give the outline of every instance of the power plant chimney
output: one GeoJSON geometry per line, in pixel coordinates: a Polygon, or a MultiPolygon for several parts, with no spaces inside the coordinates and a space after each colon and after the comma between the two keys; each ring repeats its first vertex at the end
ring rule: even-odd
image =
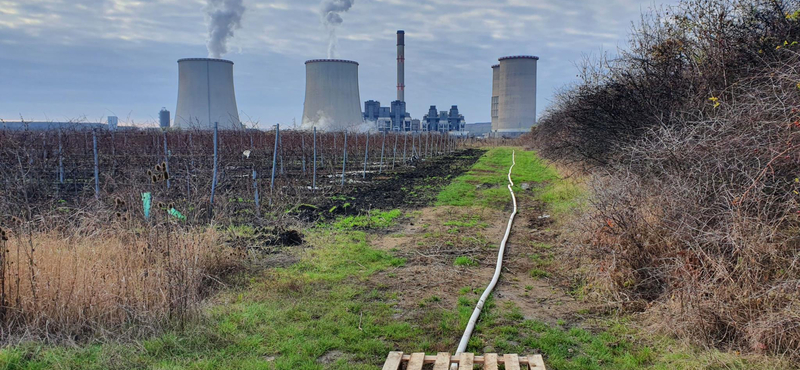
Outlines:
{"type": "Polygon", "coordinates": [[[358,74],[358,63],[354,61],[331,59],[319,59],[306,61],[306,91],[302,127],[307,128],[317,127],[323,130],[340,131],[357,128],[362,125],[364,118],[361,111],[358,74]]]}
{"type": "Polygon", "coordinates": [[[405,65],[404,48],[405,45],[404,40],[404,30],[398,30],[397,33],[397,100],[403,102],[405,101],[404,96],[404,91],[405,87],[404,80],[404,63],[405,65]]]}
{"type": "Polygon", "coordinates": [[[175,128],[186,128],[206,130],[212,130],[216,121],[221,129],[239,129],[243,128],[239,118],[233,82],[233,62],[227,60],[204,58],[188,58],[178,60],[179,70],[179,86],[177,108],[175,112],[174,123],[175,128]]]}

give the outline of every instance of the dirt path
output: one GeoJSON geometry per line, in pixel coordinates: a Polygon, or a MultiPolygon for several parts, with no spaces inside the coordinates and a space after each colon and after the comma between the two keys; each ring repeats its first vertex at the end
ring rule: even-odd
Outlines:
{"type": "MultiPolygon", "coordinates": [[[[377,274],[372,279],[374,284],[381,284],[398,293],[397,303],[401,317],[416,317],[424,314],[429,304],[450,310],[456,309],[459,296],[466,288],[476,292],[485,288],[494,273],[497,249],[504,232],[508,216],[508,212],[476,207],[424,207],[411,218],[390,232],[371,236],[370,243],[375,247],[392,252],[407,259],[405,266],[377,274]],[[477,266],[455,266],[457,257],[473,258],[477,266]]],[[[549,246],[555,236],[546,229],[548,222],[541,222],[537,208],[527,200],[522,203],[509,240],[502,275],[493,295],[500,308],[507,302],[514,302],[525,318],[555,324],[559,319],[568,321],[585,306],[564,292],[563,286],[547,276],[543,264],[547,264],[549,246]]]]}

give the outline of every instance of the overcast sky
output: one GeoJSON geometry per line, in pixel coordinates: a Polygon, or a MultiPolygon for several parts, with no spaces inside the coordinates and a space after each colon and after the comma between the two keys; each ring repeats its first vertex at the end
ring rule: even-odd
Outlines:
{"type": "MultiPolygon", "coordinates": [[[[469,123],[490,121],[491,67],[501,56],[526,54],[539,56],[538,110],[541,115],[557,90],[575,81],[576,63],[586,54],[615,53],[618,47],[625,47],[632,23],[639,20],[640,13],[652,7],[678,2],[641,0],[357,0],[338,29],[339,42],[337,58],[359,61],[361,100],[379,100],[385,107],[396,97],[395,30],[406,30],[406,101],[413,118],[421,118],[432,104],[443,110],[457,104],[469,123]]],[[[206,57],[207,26],[203,9],[207,0],[0,0],[0,118],[11,120],[65,120],[80,118],[105,122],[105,116],[118,115],[121,122],[142,124],[155,122],[162,106],[174,113],[177,96],[177,58],[206,57]]],[[[234,61],[236,95],[242,121],[258,121],[260,127],[302,119],[305,83],[305,60],[327,57],[328,33],[320,23],[320,0],[244,0],[246,10],[241,27],[229,42],[229,53],[222,57],[234,61]]]]}

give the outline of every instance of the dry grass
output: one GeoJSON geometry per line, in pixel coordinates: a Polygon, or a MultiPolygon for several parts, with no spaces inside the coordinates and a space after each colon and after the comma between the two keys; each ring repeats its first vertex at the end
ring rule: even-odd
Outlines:
{"type": "Polygon", "coordinates": [[[165,325],[182,323],[193,314],[204,294],[217,278],[237,265],[231,249],[221,246],[217,231],[211,227],[188,229],[162,226],[145,229],[122,229],[114,227],[87,232],[34,231],[28,226],[21,226],[10,232],[5,247],[2,334],[4,338],[43,338],[49,340],[82,340],[89,336],[138,336],[160,331],[165,325]]]}

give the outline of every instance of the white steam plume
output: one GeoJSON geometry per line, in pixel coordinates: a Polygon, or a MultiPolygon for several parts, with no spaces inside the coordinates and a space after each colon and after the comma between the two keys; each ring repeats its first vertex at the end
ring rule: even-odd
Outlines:
{"type": "Polygon", "coordinates": [[[328,58],[336,58],[336,48],[338,43],[336,35],[336,27],[340,25],[343,21],[340,13],[347,12],[353,5],[355,0],[324,0],[321,4],[321,15],[322,21],[329,33],[328,58]]]}
{"type": "Polygon", "coordinates": [[[243,4],[243,0],[208,0],[204,9],[206,13],[206,18],[208,26],[209,37],[207,43],[209,57],[214,58],[219,58],[228,51],[227,44],[228,39],[234,36],[234,30],[241,28],[241,23],[242,17],[246,9],[243,4]]]}

